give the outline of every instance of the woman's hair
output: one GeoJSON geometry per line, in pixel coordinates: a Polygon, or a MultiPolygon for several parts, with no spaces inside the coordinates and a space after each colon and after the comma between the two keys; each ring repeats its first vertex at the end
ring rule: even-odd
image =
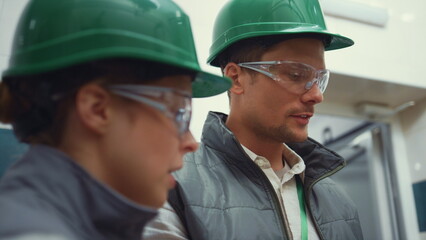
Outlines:
{"type": "Polygon", "coordinates": [[[115,58],[95,61],[74,66],[50,72],[36,75],[24,76],[4,77],[2,82],[0,82],[0,122],[12,124],[15,134],[20,141],[33,144],[39,143],[56,146],[62,138],[62,130],[69,110],[74,104],[75,95],[82,86],[88,83],[96,81],[102,86],[113,84],[139,84],[153,82],[163,77],[175,75],[186,75],[195,76],[195,72],[177,67],[154,62],[131,59],[115,58]]]}

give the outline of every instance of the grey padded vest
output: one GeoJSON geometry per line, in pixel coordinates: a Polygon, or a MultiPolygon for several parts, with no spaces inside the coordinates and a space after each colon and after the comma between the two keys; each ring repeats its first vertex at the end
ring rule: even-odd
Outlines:
{"type": "MultiPolygon", "coordinates": [[[[186,155],[184,162],[184,168],[176,172],[175,176],[179,184],[170,194],[169,201],[181,219],[191,240],[250,240],[254,239],[271,240],[288,239],[284,219],[280,210],[278,199],[270,182],[260,168],[246,155],[239,142],[225,125],[226,118],[225,114],[210,112],[203,129],[202,143],[197,151],[186,155]]],[[[303,143],[287,144],[303,158],[307,167],[305,172],[304,185],[305,196],[308,210],[312,216],[314,224],[321,238],[325,240],[358,240],[363,239],[357,211],[353,203],[341,189],[328,177],[344,167],[344,160],[338,155],[309,138],[303,143]]]]}

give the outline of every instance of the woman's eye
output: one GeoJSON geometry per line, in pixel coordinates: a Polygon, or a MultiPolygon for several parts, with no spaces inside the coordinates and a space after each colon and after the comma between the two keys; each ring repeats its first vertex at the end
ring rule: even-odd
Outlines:
{"type": "Polygon", "coordinates": [[[175,120],[179,122],[182,121],[185,111],[185,110],[181,108],[179,109],[175,112],[175,120]]]}

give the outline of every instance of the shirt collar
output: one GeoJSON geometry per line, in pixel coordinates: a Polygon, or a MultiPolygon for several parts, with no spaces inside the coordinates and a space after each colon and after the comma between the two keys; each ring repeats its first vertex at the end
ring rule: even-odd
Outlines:
{"type": "MultiPolygon", "coordinates": [[[[282,154],[284,159],[286,163],[286,165],[288,164],[290,168],[289,172],[293,174],[302,174],[303,176],[303,173],[306,167],[302,158],[295,152],[291,149],[284,143],[283,142],[284,149],[282,154]]],[[[262,156],[260,156],[253,152],[249,149],[243,145],[241,144],[242,148],[245,152],[250,158],[252,160],[260,167],[266,168],[270,167],[269,160],[262,156]],[[262,159],[266,160],[268,164],[264,164],[263,166],[259,166],[259,165],[256,160],[259,160],[257,159],[262,159]]]]}

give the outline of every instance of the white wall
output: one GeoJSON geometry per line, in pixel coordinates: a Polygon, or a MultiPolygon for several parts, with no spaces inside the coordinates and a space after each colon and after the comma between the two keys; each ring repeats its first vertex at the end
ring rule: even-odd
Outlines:
{"type": "MultiPolygon", "coordinates": [[[[359,77],[375,81],[403,84],[419,88],[426,89],[426,75],[423,71],[426,67],[426,61],[424,57],[426,53],[426,15],[424,11],[426,7],[426,1],[422,0],[352,0],[388,9],[389,19],[385,27],[373,26],[334,17],[327,16],[326,19],[329,30],[352,38],[356,42],[353,47],[341,50],[327,52],[326,56],[328,68],[335,72],[345,75],[359,77]]],[[[402,121],[390,121],[393,133],[394,153],[401,165],[399,172],[401,176],[408,175],[399,183],[402,188],[411,188],[410,183],[423,179],[426,166],[426,160],[417,158],[420,156],[426,156],[424,144],[426,133],[426,100],[417,103],[415,107],[400,114],[402,121]]],[[[190,15],[199,60],[203,69],[213,73],[220,74],[219,70],[205,64],[211,42],[211,33],[215,15],[227,0],[174,0],[190,15]]],[[[12,42],[13,33],[20,13],[27,0],[0,0],[0,71],[5,69],[12,42]]],[[[200,139],[202,126],[208,110],[221,111],[227,113],[229,109],[226,94],[204,99],[194,99],[194,114],[191,129],[197,139],[200,139]]],[[[408,225],[415,225],[412,206],[409,206],[405,217],[408,225]]],[[[408,239],[412,240],[419,239],[415,228],[407,226],[411,234],[408,239]]],[[[405,196],[404,203],[413,205],[412,198],[405,196]]],[[[341,116],[341,112],[334,110],[333,114],[341,116]]],[[[426,240],[426,234],[422,234],[421,239],[426,240]]]]}
{"type": "Polygon", "coordinates": [[[372,5],[381,7],[387,10],[389,15],[389,19],[385,27],[378,27],[331,17],[326,18],[330,30],[345,35],[350,36],[355,41],[355,45],[346,51],[335,51],[330,52],[328,60],[332,69],[338,72],[342,72],[350,75],[404,84],[426,88],[426,75],[422,73],[426,64],[426,60],[422,57],[426,52],[426,32],[424,26],[426,22],[426,15],[423,13],[426,8],[426,1],[420,0],[410,0],[406,1],[392,0],[362,0],[372,5]]]}

